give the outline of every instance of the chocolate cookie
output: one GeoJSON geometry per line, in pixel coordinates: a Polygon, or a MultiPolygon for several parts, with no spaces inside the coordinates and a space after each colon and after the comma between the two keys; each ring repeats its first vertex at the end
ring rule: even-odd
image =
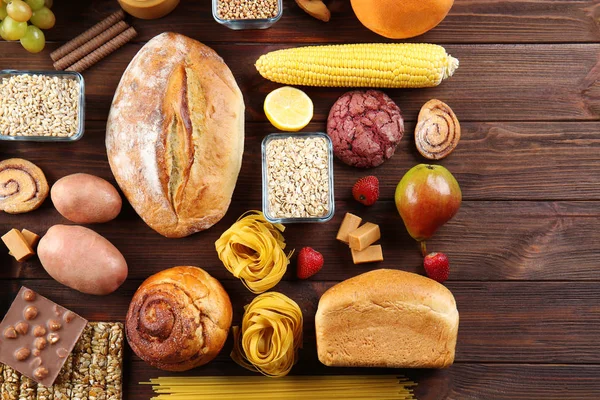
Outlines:
{"type": "Polygon", "coordinates": [[[346,164],[361,168],[367,168],[379,166],[393,155],[398,144],[404,134],[404,122],[399,107],[383,92],[372,90],[347,92],[338,99],[330,110],[327,126],[327,133],[332,138],[334,152],[337,157],[346,164]]]}

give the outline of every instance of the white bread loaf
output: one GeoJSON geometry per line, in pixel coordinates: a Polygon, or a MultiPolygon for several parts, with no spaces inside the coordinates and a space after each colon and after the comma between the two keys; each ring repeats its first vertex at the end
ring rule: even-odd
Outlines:
{"type": "Polygon", "coordinates": [[[327,290],[320,299],[315,319],[318,356],[320,361],[327,366],[417,368],[443,368],[452,364],[454,360],[459,318],[454,297],[446,287],[428,278],[415,274],[397,270],[381,269],[362,274],[342,282],[327,290]]]}
{"type": "Polygon", "coordinates": [[[192,39],[173,33],[163,33],[149,41],[134,58],[123,75],[114,97],[107,125],[106,146],[111,169],[120,187],[135,210],[148,225],[166,237],[183,237],[211,227],[223,217],[229,206],[241,165],[244,143],[244,108],[243,97],[229,68],[212,49],[192,39]]]}

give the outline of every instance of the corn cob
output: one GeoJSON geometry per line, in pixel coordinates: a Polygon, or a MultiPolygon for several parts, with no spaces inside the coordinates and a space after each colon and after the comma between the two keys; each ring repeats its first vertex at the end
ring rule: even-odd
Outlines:
{"type": "Polygon", "coordinates": [[[265,78],[278,83],[293,85],[337,87],[421,88],[437,86],[445,79],[453,75],[459,64],[458,60],[448,55],[443,47],[431,44],[393,43],[385,44],[359,44],[311,46],[274,51],[263,55],[258,59],[255,65],[259,73],[265,78]]]}

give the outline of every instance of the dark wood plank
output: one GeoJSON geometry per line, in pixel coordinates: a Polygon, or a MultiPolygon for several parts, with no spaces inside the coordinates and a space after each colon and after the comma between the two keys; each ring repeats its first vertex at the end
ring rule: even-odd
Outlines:
{"type": "MultiPolygon", "coordinates": [[[[456,0],[448,17],[435,29],[410,41],[441,43],[531,43],[588,42],[600,40],[600,32],[597,19],[600,12],[597,2],[592,0],[541,0],[537,1],[515,0],[503,1],[491,0],[456,0]]],[[[327,2],[332,10],[332,20],[328,23],[323,23],[308,16],[292,1],[284,0],[284,17],[269,30],[236,32],[216,24],[212,16],[210,1],[182,1],[173,13],[162,19],[147,21],[132,19],[134,25],[140,32],[139,40],[145,41],[159,32],[172,30],[207,41],[262,42],[345,42],[349,39],[365,42],[379,42],[387,40],[364,28],[354,14],[348,0],[331,0],[327,2]]],[[[67,41],[118,7],[114,1],[103,0],[90,2],[70,2],[69,7],[54,6],[57,12],[57,26],[48,32],[48,40],[67,41]]]]}
{"type": "MultiPolygon", "coordinates": [[[[352,374],[388,374],[392,372],[404,375],[418,384],[415,390],[415,397],[420,400],[523,400],[528,399],[563,400],[594,400],[600,398],[600,384],[597,378],[600,373],[600,367],[596,365],[541,365],[458,363],[445,370],[414,370],[350,369],[328,368],[318,364],[302,369],[300,365],[296,366],[292,373],[297,375],[352,374]]],[[[148,399],[152,394],[150,387],[137,382],[148,382],[150,378],[178,375],[151,368],[136,359],[132,364],[136,372],[126,371],[129,383],[127,387],[132,399],[148,399]]],[[[218,366],[212,363],[204,367],[185,373],[186,376],[207,375],[247,375],[246,371],[240,368],[233,371],[229,368],[218,366]]]]}
{"type": "MultiPolygon", "coordinates": [[[[600,69],[597,55],[600,51],[600,44],[565,45],[448,45],[446,50],[461,60],[461,66],[455,75],[438,87],[424,90],[405,90],[395,89],[386,91],[399,105],[408,120],[415,120],[421,106],[431,98],[438,98],[449,103],[462,121],[503,121],[526,120],[539,121],[600,120],[600,69]]],[[[263,46],[247,45],[217,44],[212,47],[223,57],[232,70],[245,96],[247,121],[265,121],[263,103],[265,95],[280,85],[265,80],[258,74],[253,65],[256,59],[263,53],[285,47],[280,45],[267,45],[263,46]]],[[[114,92],[122,73],[141,45],[131,43],[84,73],[87,83],[87,120],[106,120],[114,92]]],[[[24,50],[16,43],[0,42],[0,68],[52,69],[48,53],[57,46],[49,45],[45,51],[37,55],[27,55],[27,62],[23,64],[24,50]]],[[[305,88],[315,104],[315,122],[324,122],[331,106],[346,90],[337,88],[305,88]]]]}
{"type": "MultiPolygon", "coordinates": [[[[428,243],[429,250],[445,252],[451,260],[451,280],[481,281],[488,280],[598,280],[598,255],[600,251],[600,208],[598,202],[465,202],[456,217],[440,230],[428,243]]],[[[392,201],[380,202],[369,210],[354,202],[337,201],[338,211],[333,220],[325,224],[288,225],[285,234],[289,249],[299,249],[305,246],[311,246],[322,252],[326,261],[325,267],[313,280],[341,280],[375,268],[398,268],[423,274],[422,259],[416,242],[409,237],[392,201]],[[335,235],[346,210],[362,216],[365,220],[380,224],[385,262],[365,265],[354,265],[347,246],[335,240],[335,235]]],[[[144,278],[163,269],[177,265],[196,265],[207,269],[220,280],[236,280],[222,265],[213,246],[215,241],[244,211],[261,206],[257,201],[243,203],[235,201],[224,219],[211,229],[183,239],[167,239],[154,232],[128,207],[115,221],[90,227],[111,241],[123,254],[128,262],[130,278],[144,278]]],[[[27,228],[42,235],[53,224],[68,223],[48,203],[39,210],[26,215],[16,216],[4,215],[0,223],[0,234],[14,227],[27,228]]],[[[19,264],[4,251],[0,251],[0,279],[25,278],[49,278],[36,257],[19,264]]],[[[293,257],[284,280],[295,281],[296,258],[293,257]]]]}
{"type": "MultiPolygon", "coordinates": [[[[597,305],[600,300],[600,293],[595,282],[451,282],[446,285],[454,294],[460,314],[460,324],[457,346],[456,361],[460,363],[481,362],[579,364],[600,364],[600,339],[597,334],[600,324],[600,314],[597,305]]],[[[22,283],[92,321],[124,321],[130,300],[141,281],[130,279],[115,293],[107,297],[79,294],[53,281],[43,280],[22,280],[0,281],[0,287],[4,295],[0,301],[0,310],[6,310],[22,283]]],[[[284,293],[298,303],[304,315],[304,338],[299,367],[299,371],[310,371],[318,366],[314,328],[314,317],[321,294],[336,282],[282,282],[273,289],[284,293]]],[[[240,282],[224,280],[222,284],[230,296],[234,310],[234,324],[241,322],[244,305],[249,303],[254,297],[240,282]]],[[[227,344],[215,361],[215,366],[222,364],[221,368],[229,370],[228,374],[236,374],[240,371],[229,357],[232,343],[230,337],[227,344]]]]}
{"type": "MultiPolygon", "coordinates": [[[[465,200],[600,200],[600,166],[597,161],[600,144],[600,122],[576,123],[478,123],[464,122],[462,126],[463,133],[460,143],[452,155],[438,163],[448,168],[458,179],[465,200]]],[[[107,160],[104,142],[106,122],[88,121],[85,136],[79,142],[66,144],[30,143],[7,143],[0,150],[0,158],[18,157],[27,159],[39,165],[46,173],[51,183],[63,176],[77,172],[87,172],[114,181],[107,160]]],[[[397,149],[395,156],[378,168],[365,170],[349,167],[339,161],[335,162],[335,193],[337,199],[346,200],[350,198],[350,188],[359,177],[373,173],[380,178],[381,192],[380,199],[393,200],[396,185],[407,170],[416,164],[427,162],[416,150],[413,137],[415,122],[407,122],[405,135],[397,149]]],[[[261,200],[261,142],[266,134],[277,131],[268,123],[247,123],[246,128],[245,149],[242,170],[236,186],[235,201],[261,200]]],[[[311,123],[304,131],[325,131],[325,123],[311,123]]]]}

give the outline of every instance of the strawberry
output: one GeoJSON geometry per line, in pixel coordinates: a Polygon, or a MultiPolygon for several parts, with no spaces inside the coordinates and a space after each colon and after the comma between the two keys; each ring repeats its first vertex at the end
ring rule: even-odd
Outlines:
{"type": "Polygon", "coordinates": [[[367,176],[358,180],[354,185],[352,189],[353,198],[364,205],[369,206],[373,205],[379,197],[379,181],[377,177],[373,176],[367,176]]]}
{"type": "Polygon", "coordinates": [[[445,254],[441,253],[437,253],[433,252],[424,257],[424,267],[428,277],[441,283],[447,280],[449,275],[449,262],[448,258],[445,254]]]}
{"type": "Polygon", "coordinates": [[[324,262],[323,255],[319,252],[310,247],[303,247],[298,254],[297,267],[297,274],[298,278],[302,279],[306,279],[312,276],[322,269],[324,262]]]}

